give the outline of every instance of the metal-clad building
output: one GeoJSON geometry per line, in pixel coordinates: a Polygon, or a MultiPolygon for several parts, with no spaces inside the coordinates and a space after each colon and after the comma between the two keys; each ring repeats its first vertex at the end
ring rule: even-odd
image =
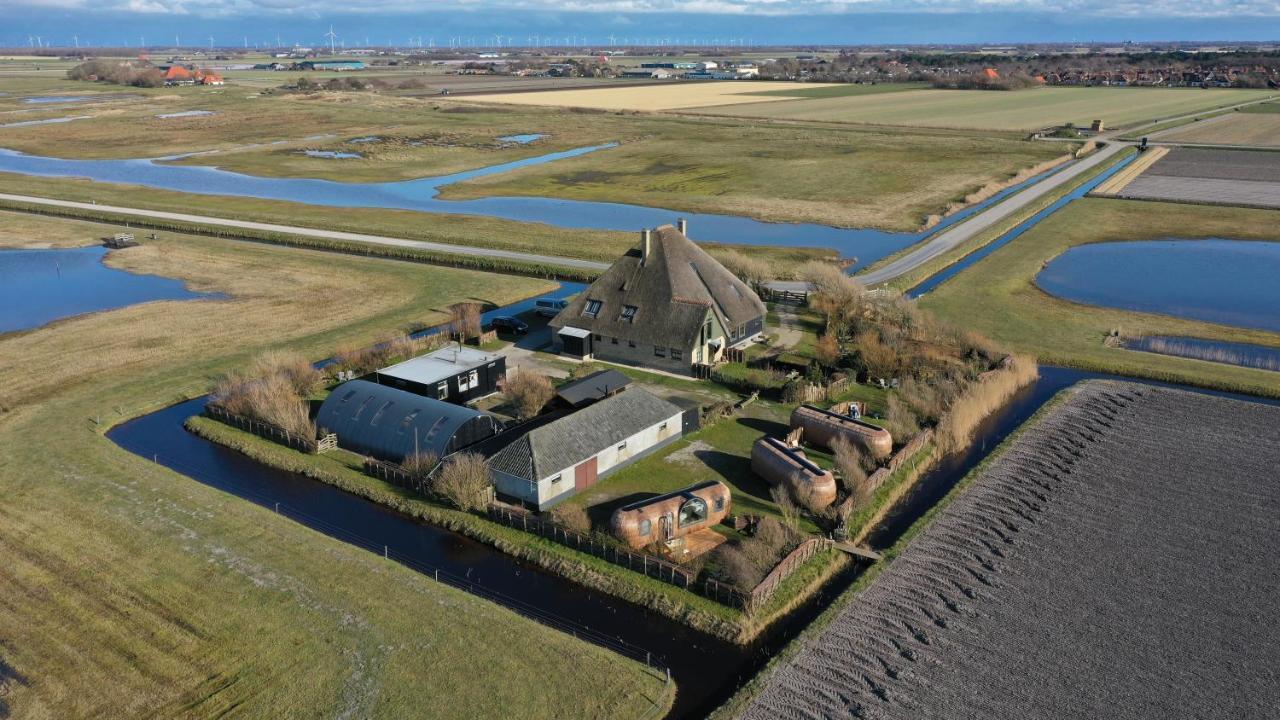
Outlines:
{"type": "Polygon", "coordinates": [[[324,400],[316,419],[317,426],[338,435],[339,447],[390,462],[399,462],[416,451],[431,451],[442,457],[492,436],[501,430],[501,424],[494,416],[461,406],[362,380],[353,380],[339,386],[324,400]]]}
{"type": "Polygon", "coordinates": [[[382,385],[387,385],[435,399],[464,404],[497,392],[499,383],[506,375],[505,357],[464,346],[451,345],[377,371],[373,380],[382,385]]]}

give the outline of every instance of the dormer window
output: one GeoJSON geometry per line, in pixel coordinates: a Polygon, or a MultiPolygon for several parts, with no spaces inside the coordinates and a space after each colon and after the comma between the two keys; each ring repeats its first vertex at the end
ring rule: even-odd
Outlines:
{"type": "Polygon", "coordinates": [[[597,317],[602,307],[602,301],[590,299],[588,299],[582,314],[587,317],[593,318],[597,317]]]}
{"type": "Polygon", "coordinates": [[[637,306],[629,305],[624,305],[622,311],[620,318],[621,320],[629,323],[633,322],[638,308],[637,306]]]}

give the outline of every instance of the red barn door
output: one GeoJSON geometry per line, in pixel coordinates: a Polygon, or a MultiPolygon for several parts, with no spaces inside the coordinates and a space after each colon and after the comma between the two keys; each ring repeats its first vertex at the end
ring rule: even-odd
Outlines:
{"type": "Polygon", "coordinates": [[[587,460],[575,467],[575,490],[581,491],[596,482],[598,465],[597,458],[593,456],[587,460]]]}

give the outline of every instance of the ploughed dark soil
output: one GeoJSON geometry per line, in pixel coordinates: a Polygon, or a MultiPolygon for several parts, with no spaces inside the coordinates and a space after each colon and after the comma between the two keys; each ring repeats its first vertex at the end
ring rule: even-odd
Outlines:
{"type": "Polygon", "coordinates": [[[1273,182],[1280,182],[1280,152],[1179,147],[1172,150],[1143,173],[1149,176],[1165,176],[1273,182]]]}
{"type": "Polygon", "coordinates": [[[1081,385],[1066,402],[1024,433],[819,634],[766,681],[766,689],[743,714],[750,719],[815,718],[1142,718],[1276,718],[1280,701],[1280,407],[1133,384],[1096,381],[1081,385]]]}

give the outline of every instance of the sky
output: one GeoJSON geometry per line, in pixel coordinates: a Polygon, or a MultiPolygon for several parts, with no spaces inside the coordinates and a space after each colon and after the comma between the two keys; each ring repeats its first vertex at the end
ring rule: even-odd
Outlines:
{"type": "Polygon", "coordinates": [[[49,45],[174,45],[208,45],[210,36],[216,46],[269,45],[323,45],[330,26],[347,46],[423,43],[447,48],[452,42],[470,45],[525,44],[587,45],[676,43],[681,44],[955,44],[1033,42],[1280,41],[1280,0],[684,0],[313,0],[0,0],[0,45],[27,46],[36,36],[49,45]]]}

